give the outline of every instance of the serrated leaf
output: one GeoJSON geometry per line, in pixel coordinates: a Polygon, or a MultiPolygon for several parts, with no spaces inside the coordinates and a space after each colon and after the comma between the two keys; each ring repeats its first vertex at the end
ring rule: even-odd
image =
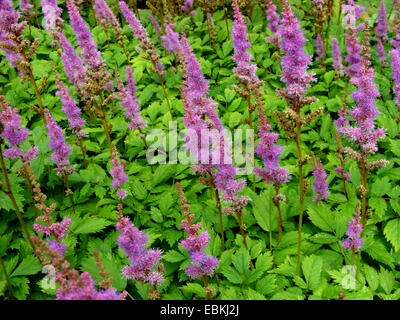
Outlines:
{"type": "Polygon", "coordinates": [[[186,257],[177,251],[173,250],[170,250],[164,254],[163,255],[163,259],[166,261],[174,263],[182,261],[186,259],[186,257]]]}
{"type": "Polygon", "coordinates": [[[233,264],[239,273],[243,275],[249,268],[250,261],[250,257],[246,249],[245,248],[241,248],[235,255],[232,260],[233,264]]]}
{"type": "Polygon", "coordinates": [[[272,231],[276,231],[278,228],[278,215],[275,206],[272,204],[273,192],[272,186],[267,186],[266,190],[259,195],[254,201],[253,213],[256,220],[258,224],[263,230],[268,232],[272,231]]]}
{"type": "Polygon", "coordinates": [[[11,275],[11,277],[23,276],[37,274],[40,270],[41,272],[42,267],[39,261],[35,256],[31,255],[23,259],[22,261],[13,272],[11,275]]]}
{"type": "Polygon", "coordinates": [[[205,290],[200,284],[196,283],[188,283],[184,286],[180,287],[180,289],[186,292],[193,293],[199,296],[200,297],[204,297],[205,295],[205,290]]]}
{"type": "Polygon", "coordinates": [[[387,240],[392,244],[396,251],[399,250],[400,246],[400,217],[396,219],[390,220],[386,225],[383,231],[387,240]]]}
{"type": "Polygon", "coordinates": [[[308,213],[309,217],[313,224],[320,228],[321,230],[329,232],[334,232],[335,230],[335,221],[333,216],[332,213],[327,206],[323,204],[318,205],[314,203],[310,205],[308,209],[308,213]]]}
{"type": "Polygon", "coordinates": [[[112,222],[103,218],[93,217],[88,217],[84,219],[76,226],[75,230],[73,230],[75,234],[86,234],[99,232],[103,230],[106,227],[114,223],[112,223],[112,222]]]}
{"type": "Polygon", "coordinates": [[[304,256],[302,263],[302,269],[304,276],[306,280],[307,286],[308,289],[313,290],[317,289],[320,283],[321,274],[322,270],[322,266],[323,262],[321,257],[313,255],[305,257],[304,256]]]}
{"type": "Polygon", "coordinates": [[[243,280],[241,276],[236,269],[230,266],[228,266],[223,268],[222,268],[221,272],[231,283],[236,284],[240,284],[244,281],[243,280]]]}

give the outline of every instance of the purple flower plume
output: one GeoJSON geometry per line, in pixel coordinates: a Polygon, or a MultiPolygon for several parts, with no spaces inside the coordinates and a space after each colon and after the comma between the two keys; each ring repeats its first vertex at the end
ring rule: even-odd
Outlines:
{"type": "Polygon", "coordinates": [[[276,7],[272,0],[267,0],[266,7],[267,20],[269,21],[268,27],[273,34],[272,38],[267,37],[267,41],[277,44],[277,37],[276,37],[278,32],[280,21],[280,19],[276,11],[276,7]]]}
{"type": "Polygon", "coordinates": [[[162,46],[170,53],[177,53],[180,47],[179,34],[180,33],[175,32],[174,29],[177,25],[174,23],[164,23],[164,24],[166,35],[159,36],[162,41],[162,46]]]}
{"type": "Polygon", "coordinates": [[[317,50],[317,56],[316,60],[321,61],[324,59],[325,55],[324,49],[321,37],[320,33],[319,35],[318,33],[316,42],[317,50]]]}
{"type": "Polygon", "coordinates": [[[22,13],[23,12],[29,14],[33,7],[32,3],[31,5],[29,1],[30,0],[20,0],[19,3],[19,7],[22,13]]]}
{"type": "Polygon", "coordinates": [[[28,138],[29,133],[26,128],[22,128],[20,122],[21,118],[17,111],[20,111],[16,108],[11,109],[10,104],[2,101],[3,97],[0,97],[0,107],[1,105],[0,114],[0,122],[2,122],[4,126],[4,129],[0,136],[6,140],[11,147],[4,149],[4,156],[11,159],[20,158],[25,162],[29,162],[33,161],[37,154],[38,150],[37,146],[31,147],[26,153],[18,146],[28,138]]]}
{"type": "Polygon", "coordinates": [[[332,50],[333,68],[340,74],[341,74],[343,70],[343,67],[341,54],[337,39],[336,38],[332,38],[332,50]]]}
{"type": "Polygon", "coordinates": [[[44,13],[45,25],[45,26],[47,30],[54,33],[62,29],[63,24],[63,20],[61,17],[62,9],[57,6],[57,0],[41,0],[43,15],[44,13]]]}
{"type": "Polygon", "coordinates": [[[363,241],[361,237],[361,233],[363,232],[363,226],[360,222],[361,219],[359,210],[357,209],[356,208],[355,218],[352,219],[348,224],[348,228],[346,233],[347,237],[347,238],[342,241],[342,244],[345,249],[350,250],[358,251],[361,249],[363,241]]]}
{"type": "Polygon", "coordinates": [[[275,145],[278,138],[278,133],[271,132],[271,126],[268,121],[264,113],[261,109],[258,115],[260,125],[258,126],[258,130],[260,137],[260,139],[254,152],[263,159],[264,168],[255,168],[254,171],[263,179],[268,183],[272,183],[278,186],[289,181],[290,177],[287,169],[283,168],[279,166],[279,159],[282,153],[282,147],[279,145],[275,145]]]}
{"type": "Polygon", "coordinates": [[[162,32],[160,27],[158,23],[155,18],[151,15],[149,15],[149,19],[154,27],[156,32],[157,34],[158,32],[158,34],[162,32]]]}
{"type": "Polygon", "coordinates": [[[118,85],[118,89],[121,100],[121,104],[125,109],[125,115],[131,122],[127,125],[131,130],[135,130],[143,128],[146,126],[146,122],[142,118],[140,111],[139,105],[140,103],[135,93],[136,92],[136,88],[133,76],[132,68],[128,65],[126,68],[126,76],[128,84],[128,91],[124,86],[121,80],[117,78],[118,85]]]}
{"type": "Polygon", "coordinates": [[[234,19],[232,31],[232,38],[234,50],[233,60],[235,61],[236,65],[233,71],[239,79],[244,82],[250,84],[254,84],[259,82],[259,78],[256,76],[256,72],[257,66],[254,64],[250,64],[252,56],[247,50],[251,47],[251,43],[246,39],[248,38],[247,29],[245,22],[240,10],[237,0],[233,0],[232,4],[234,9],[234,19]]]}
{"type": "Polygon", "coordinates": [[[190,9],[193,5],[193,0],[185,0],[184,4],[182,6],[182,11],[186,12],[186,11],[190,10],[190,9]]]}
{"type": "Polygon", "coordinates": [[[395,100],[397,105],[400,106],[400,55],[399,50],[392,49],[390,52],[392,64],[393,74],[394,86],[395,100]]]}
{"type": "Polygon", "coordinates": [[[385,5],[383,1],[380,2],[380,7],[378,19],[378,24],[375,30],[376,34],[376,38],[382,40],[380,41],[384,42],[388,40],[388,35],[387,33],[389,28],[388,27],[388,23],[386,15],[386,9],[385,5]]]}
{"type": "Polygon", "coordinates": [[[120,28],[119,23],[114,14],[107,4],[105,0],[94,0],[94,4],[93,7],[95,11],[96,18],[100,24],[106,26],[116,28],[114,29],[120,28]]]}
{"type": "Polygon", "coordinates": [[[152,286],[160,285],[164,280],[163,276],[159,271],[152,269],[158,265],[162,254],[162,251],[158,249],[147,249],[146,246],[149,240],[147,235],[141,231],[132,223],[130,223],[130,219],[121,215],[118,215],[118,220],[116,227],[121,233],[118,238],[118,245],[127,255],[131,263],[130,265],[124,267],[122,271],[123,275],[128,279],[135,281],[136,280],[148,283],[152,286]]]}
{"type": "Polygon", "coordinates": [[[71,97],[68,89],[65,85],[61,80],[56,80],[57,90],[56,95],[60,97],[63,105],[62,110],[65,114],[68,120],[70,128],[75,135],[79,138],[86,136],[86,132],[82,131],[85,125],[85,120],[81,116],[81,110],[77,106],[75,100],[71,97]]]}
{"type": "Polygon", "coordinates": [[[71,149],[65,141],[65,137],[61,128],[55,121],[49,110],[46,107],[43,111],[46,119],[47,135],[50,140],[49,146],[53,151],[51,158],[57,167],[56,169],[59,173],[63,173],[67,171],[67,167],[70,163],[68,158],[71,152],[71,149]]]}
{"type": "Polygon", "coordinates": [[[328,184],[326,180],[327,176],[327,175],[319,158],[315,161],[317,162],[315,166],[310,169],[313,171],[314,181],[313,189],[314,191],[314,201],[318,203],[319,203],[324,199],[328,198],[328,197],[330,193],[328,189],[328,184]]]}
{"type": "Polygon", "coordinates": [[[117,192],[118,197],[122,200],[123,199],[127,196],[126,190],[122,189],[121,186],[126,183],[128,179],[128,175],[125,173],[125,169],[118,157],[118,153],[114,144],[112,144],[111,149],[112,149],[111,156],[112,167],[110,171],[110,175],[111,174],[113,178],[112,183],[112,188],[114,188],[117,192]]]}
{"type": "Polygon", "coordinates": [[[298,100],[304,96],[306,90],[311,82],[316,80],[313,73],[307,73],[308,66],[311,61],[311,57],[306,53],[304,47],[306,40],[300,28],[299,22],[293,13],[290,5],[289,5],[287,0],[283,0],[283,7],[281,23],[281,27],[279,30],[279,35],[281,38],[279,45],[284,52],[281,62],[282,68],[282,80],[286,85],[286,94],[289,99],[294,100],[298,100]]]}
{"type": "Polygon", "coordinates": [[[128,7],[124,1],[120,1],[119,3],[122,13],[129,25],[134,35],[139,41],[142,47],[147,51],[151,52],[151,60],[155,62],[156,67],[158,74],[163,74],[165,73],[163,64],[161,63],[160,58],[157,53],[154,45],[149,38],[147,32],[134,14],[128,7]]]}

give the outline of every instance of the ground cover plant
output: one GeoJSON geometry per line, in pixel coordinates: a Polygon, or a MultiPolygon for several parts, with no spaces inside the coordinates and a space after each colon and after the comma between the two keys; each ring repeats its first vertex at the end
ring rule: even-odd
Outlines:
{"type": "Polygon", "coordinates": [[[398,1],[284,0],[175,1],[59,0],[0,0],[0,299],[81,300],[159,299],[200,300],[248,299],[253,300],[400,299],[400,168],[399,111],[400,103],[400,5],[398,1]]]}

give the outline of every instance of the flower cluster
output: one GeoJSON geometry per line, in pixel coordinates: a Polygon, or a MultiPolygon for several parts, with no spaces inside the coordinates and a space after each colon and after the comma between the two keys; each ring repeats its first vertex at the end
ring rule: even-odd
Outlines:
{"type": "Polygon", "coordinates": [[[359,209],[356,209],[355,216],[348,224],[348,228],[346,234],[348,237],[342,241],[342,246],[348,250],[352,250],[357,251],[361,249],[363,241],[362,242],[361,234],[363,231],[363,226],[360,222],[361,218],[359,209]]]}
{"type": "Polygon", "coordinates": [[[332,51],[333,67],[338,73],[340,75],[342,74],[343,68],[342,59],[340,50],[339,45],[337,39],[333,37],[332,40],[332,51]]]}
{"type": "Polygon", "coordinates": [[[324,169],[322,163],[320,159],[316,159],[316,161],[315,166],[310,169],[313,171],[314,181],[313,189],[314,191],[314,201],[318,203],[319,203],[324,199],[328,198],[329,195],[328,184],[326,180],[327,176],[327,174],[324,169]]]}
{"type": "Polygon", "coordinates": [[[345,181],[350,181],[350,173],[346,171],[345,173],[343,167],[344,166],[339,166],[334,168],[335,171],[338,175],[342,176],[345,181]]]}
{"type": "Polygon", "coordinates": [[[149,15],[149,19],[153,26],[154,26],[156,33],[158,33],[158,34],[162,32],[162,31],[159,24],[158,23],[155,18],[151,15],[149,15]]]}
{"type": "Polygon", "coordinates": [[[58,173],[67,173],[67,167],[70,163],[68,158],[71,152],[71,149],[65,141],[65,137],[61,128],[55,121],[49,110],[46,107],[44,110],[45,120],[46,118],[47,135],[50,140],[49,146],[53,151],[51,158],[52,158],[53,162],[57,165],[56,169],[58,173]]]}
{"type": "Polygon", "coordinates": [[[122,13],[126,20],[129,24],[132,31],[136,38],[139,40],[141,48],[145,51],[151,61],[154,63],[156,70],[160,75],[165,73],[163,64],[161,63],[160,58],[157,52],[153,43],[149,38],[147,32],[134,14],[128,7],[124,1],[120,1],[119,3],[122,13]]]}
{"type": "Polygon", "coordinates": [[[386,15],[386,9],[385,4],[382,0],[380,3],[380,7],[378,19],[378,24],[375,30],[376,34],[376,38],[384,42],[388,40],[388,35],[387,33],[389,28],[388,27],[388,23],[386,15]]]}
{"type": "Polygon", "coordinates": [[[132,264],[124,267],[122,271],[125,277],[134,281],[137,280],[147,283],[154,287],[164,281],[163,275],[159,271],[152,269],[158,265],[162,254],[161,250],[146,249],[146,245],[148,241],[148,236],[137,228],[131,223],[129,217],[123,217],[120,210],[116,227],[121,233],[118,238],[118,244],[120,248],[124,250],[132,264]]]}
{"type": "Polygon", "coordinates": [[[290,5],[289,5],[287,0],[283,0],[283,7],[281,23],[281,28],[279,28],[279,35],[281,39],[279,45],[285,54],[282,58],[281,63],[283,69],[282,72],[282,80],[286,85],[285,96],[290,100],[299,101],[304,95],[306,90],[311,82],[315,80],[313,73],[307,73],[308,66],[311,61],[310,56],[305,51],[304,47],[306,39],[300,29],[299,21],[293,13],[290,5]]]}
{"type": "Polygon", "coordinates": [[[95,10],[95,15],[100,25],[111,27],[116,29],[120,28],[119,25],[118,21],[114,14],[107,4],[106,1],[102,0],[95,0],[94,3],[93,7],[95,10]]]}
{"type": "Polygon", "coordinates": [[[177,53],[179,49],[180,45],[179,37],[179,33],[175,32],[174,29],[177,25],[174,23],[164,23],[164,24],[166,35],[159,36],[162,41],[162,46],[170,53],[177,53]]]}
{"type": "Polygon", "coordinates": [[[193,5],[193,0],[185,0],[184,4],[182,6],[182,11],[186,12],[186,11],[190,10],[190,9],[193,5]]]}
{"type": "Polygon", "coordinates": [[[54,33],[62,29],[63,24],[63,20],[61,17],[62,9],[60,9],[57,5],[57,0],[41,0],[43,15],[44,13],[45,22],[45,26],[47,30],[54,33]]]}
{"type": "Polygon", "coordinates": [[[272,0],[267,0],[266,7],[267,20],[269,21],[268,27],[272,33],[274,37],[268,37],[267,36],[266,41],[271,42],[277,45],[278,43],[277,35],[278,33],[280,23],[280,19],[276,11],[276,7],[272,0]]]}
{"type": "Polygon", "coordinates": [[[136,91],[135,81],[134,81],[132,69],[129,65],[126,68],[126,77],[127,79],[128,91],[124,86],[120,78],[117,78],[118,88],[119,93],[121,100],[121,104],[125,109],[125,115],[130,121],[128,127],[132,130],[140,129],[146,127],[146,122],[142,118],[139,107],[140,103],[135,93],[136,91]]]}
{"type": "Polygon", "coordinates": [[[68,231],[72,221],[72,219],[67,217],[68,218],[64,218],[61,222],[52,223],[51,222],[49,226],[38,224],[33,224],[33,229],[37,231],[38,232],[43,233],[46,237],[50,237],[52,234],[57,240],[59,239],[63,239],[65,236],[67,231],[68,231]]]}
{"type": "Polygon", "coordinates": [[[22,12],[28,14],[29,14],[33,7],[33,5],[29,3],[29,0],[20,0],[19,3],[19,7],[21,11],[22,12]]]}
{"type": "Polygon", "coordinates": [[[237,0],[233,0],[232,4],[234,9],[234,19],[232,31],[232,38],[234,50],[233,60],[234,60],[237,66],[233,70],[238,80],[243,83],[251,84],[255,84],[259,82],[259,78],[256,76],[256,72],[257,66],[254,64],[250,64],[252,56],[247,50],[251,47],[251,43],[246,39],[248,38],[247,29],[245,22],[240,10],[237,0]]]}
{"type": "Polygon", "coordinates": [[[188,237],[180,242],[182,247],[189,252],[191,263],[185,270],[186,274],[193,279],[207,275],[212,275],[219,263],[218,259],[212,256],[208,256],[204,251],[209,242],[209,236],[207,231],[204,231],[198,234],[202,226],[201,222],[193,223],[194,215],[189,213],[190,205],[187,204],[187,200],[178,181],[177,183],[178,193],[182,204],[182,208],[186,219],[182,219],[181,226],[187,233],[188,237]]]}
{"type": "Polygon", "coordinates": [[[71,97],[68,89],[62,81],[58,79],[56,79],[57,90],[56,95],[59,96],[63,105],[62,110],[65,114],[68,120],[70,128],[75,135],[79,138],[81,138],[87,135],[82,129],[84,128],[85,124],[85,120],[81,116],[81,110],[77,106],[75,100],[71,97]]]}
{"type": "Polygon", "coordinates": [[[325,55],[324,49],[321,37],[320,33],[319,35],[318,33],[316,42],[317,52],[317,56],[316,60],[321,61],[324,59],[325,55]]]}
{"type": "Polygon", "coordinates": [[[400,54],[398,50],[394,49],[390,51],[393,73],[394,86],[395,100],[397,105],[400,106],[400,54]]]}
{"type": "Polygon", "coordinates": [[[110,175],[111,174],[113,178],[112,182],[112,186],[117,192],[118,197],[122,200],[123,199],[127,196],[127,194],[126,190],[122,189],[121,186],[127,182],[128,178],[127,174],[125,173],[125,169],[118,157],[118,153],[114,143],[112,143],[111,148],[111,157],[112,167],[110,171],[110,175]]]}
{"type": "Polygon", "coordinates": [[[6,140],[11,147],[4,150],[4,156],[7,158],[13,159],[21,157],[24,162],[29,162],[33,161],[36,157],[38,150],[37,146],[31,147],[26,153],[18,146],[28,138],[29,133],[26,128],[22,128],[20,122],[21,118],[18,113],[18,109],[16,108],[11,109],[10,104],[3,101],[4,97],[0,95],[0,103],[1,109],[0,116],[0,120],[4,125],[4,129],[0,136],[6,140]]]}
{"type": "Polygon", "coordinates": [[[279,166],[279,159],[282,153],[282,146],[276,144],[278,137],[278,133],[271,132],[271,126],[268,122],[263,110],[259,110],[258,118],[260,124],[258,127],[258,131],[260,139],[254,152],[263,159],[264,168],[255,168],[254,171],[257,174],[268,183],[272,183],[278,186],[289,181],[290,177],[287,169],[283,168],[279,166]]]}

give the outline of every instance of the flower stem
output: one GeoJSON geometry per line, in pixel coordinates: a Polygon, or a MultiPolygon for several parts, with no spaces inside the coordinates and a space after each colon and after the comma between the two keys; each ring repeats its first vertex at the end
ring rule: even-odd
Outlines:
{"type": "Polygon", "coordinates": [[[1,143],[0,146],[0,163],[5,181],[7,188],[6,194],[8,195],[13,205],[17,217],[25,235],[33,251],[35,251],[35,248],[31,240],[29,232],[23,219],[17,203],[12,191],[11,185],[9,179],[7,170],[5,165],[2,148],[1,143]]]}
{"type": "Polygon", "coordinates": [[[224,232],[222,216],[222,208],[219,193],[217,189],[214,184],[213,190],[214,189],[216,200],[216,204],[218,212],[218,215],[220,227],[220,232],[222,244],[222,248],[224,248],[225,243],[224,236],[224,232]]]}
{"type": "MultiPolygon", "coordinates": [[[[280,202],[278,201],[274,201],[274,205],[276,206],[278,213],[278,243],[280,243],[282,234],[282,218],[280,206],[280,202]]],[[[276,184],[275,186],[275,190],[276,196],[279,194],[279,188],[276,184]]]]}
{"type": "Polygon", "coordinates": [[[3,272],[8,289],[9,293],[9,297],[10,299],[14,299],[14,296],[9,277],[3,261],[1,255],[0,256],[0,266],[3,272]]]}
{"type": "MultiPolygon", "coordinates": [[[[157,71],[157,74],[162,88],[164,93],[165,99],[168,105],[169,112],[171,116],[171,120],[174,121],[174,119],[171,106],[166,90],[161,74],[157,71]]],[[[157,70],[155,62],[153,61],[154,68],[157,70]]]]}
{"type": "Polygon", "coordinates": [[[78,139],[78,142],[82,153],[83,159],[84,169],[87,169],[86,154],[85,149],[84,147],[81,139],[78,139]]]}
{"type": "Polygon", "coordinates": [[[206,300],[210,300],[213,298],[210,295],[208,289],[207,291],[208,286],[207,277],[208,276],[204,275],[203,276],[204,287],[206,295],[206,300]]]}

